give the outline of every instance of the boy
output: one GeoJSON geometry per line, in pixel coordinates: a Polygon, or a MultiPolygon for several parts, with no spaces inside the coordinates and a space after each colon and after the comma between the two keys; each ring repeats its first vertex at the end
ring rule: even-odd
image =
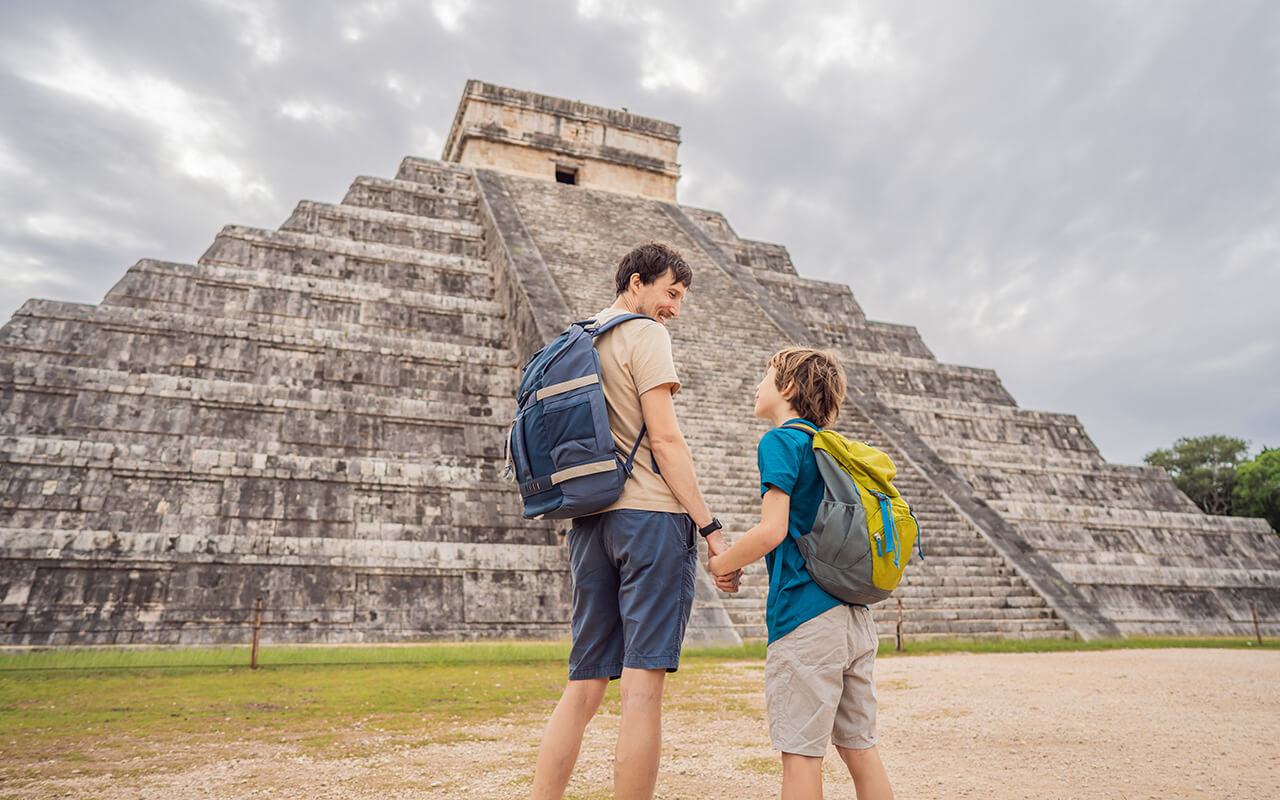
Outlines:
{"type": "Polygon", "coordinates": [[[795,347],[774,354],[755,393],[754,416],[773,422],[776,427],[763,436],[757,449],[763,499],[760,523],[741,537],[729,550],[710,559],[709,568],[721,589],[735,592],[733,574],[742,567],[764,556],[770,579],[766,616],[768,639],[765,675],[771,742],[783,755],[782,799],[822,798],[821,765],[830,740],[851,773],[859,800],[889,800],[894,795],[876,748],[876,697],[872,674],[878,643],[876,628],[867,606],[845,604],[820,588],[808,575],[796,541],[812,529],[824,489],[807,432],[780,426],[801,421],[820,429],[834,422],[846,391],[846,379],[840,363],[830,353],[795,347]]]}

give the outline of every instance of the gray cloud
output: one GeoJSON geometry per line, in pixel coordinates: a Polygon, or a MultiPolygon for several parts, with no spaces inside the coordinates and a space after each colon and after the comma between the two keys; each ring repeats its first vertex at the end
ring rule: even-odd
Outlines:
{"type": "Polygon", "coordinates": [[[740,1],[728,6],[652,2],[642,11],[604,0],[553,4],[442,1],[292,4],[211,0],[203,3],[16,3],[0,9],[0,314],[7,318],[27,296],[94,302],[140,257],[194,261],[226,222],[276,227],[300,198],[336,201],[356,174],[389,175],[407,153],[437,158],[464,80],[471,77],[657,116],[683,126],[681,202],[722,210],[741,235],[787,244],[802,275],[849,283],[870,317],[917,325],[941,360],[996,368],[1022,406],[1078,413],[1107,457],[1128,463],[1180,436],[1219,432],[1280,446],[1280,347],[1273,299],[1280,295],[1280,117],[1279,9],[1262,2],[1008,3],[935,4],[740,1]]]}

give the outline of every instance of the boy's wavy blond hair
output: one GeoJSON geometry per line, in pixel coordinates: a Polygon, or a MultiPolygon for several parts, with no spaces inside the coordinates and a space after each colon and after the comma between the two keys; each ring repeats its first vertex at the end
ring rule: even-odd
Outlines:
{"type": "Polygon", "coordinates": [[[808,348],[788,348],[778,352],[771,357],[768,366],[775,368],[775,385],[781,393],[793,386],[794,390],[789,400],[791,406],[798,415],[824,428],[833,423],[837,417],[847,390],[846,373],[834,353],[808,348]]]}

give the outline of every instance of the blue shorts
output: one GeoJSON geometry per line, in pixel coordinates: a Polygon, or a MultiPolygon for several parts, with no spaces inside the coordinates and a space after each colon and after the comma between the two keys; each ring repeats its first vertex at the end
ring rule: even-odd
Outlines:
{"type": "Polygon", "coordinates": [[[620,677],[623,668],[676,670],[694,596],[697,555],[697,533],[687,514],[620,509],[574,520],[568,538],[573,590],[572,630],[573,644],[570,656],[570,680],[620,677]]]}

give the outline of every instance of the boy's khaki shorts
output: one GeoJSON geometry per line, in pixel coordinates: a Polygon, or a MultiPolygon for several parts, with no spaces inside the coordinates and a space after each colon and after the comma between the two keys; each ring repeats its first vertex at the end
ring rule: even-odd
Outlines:
{"type": "Polygon", "coordinates": [[[862,606],[840,605],[806,622],[768,646],[765,671],[765,683],[772,747],[786,753],[820,757],[825,755],[829,741],[845,749],[865,749],[876,745],[877,700],[872,674],[879,640],[870,611],[862,606]]]}

